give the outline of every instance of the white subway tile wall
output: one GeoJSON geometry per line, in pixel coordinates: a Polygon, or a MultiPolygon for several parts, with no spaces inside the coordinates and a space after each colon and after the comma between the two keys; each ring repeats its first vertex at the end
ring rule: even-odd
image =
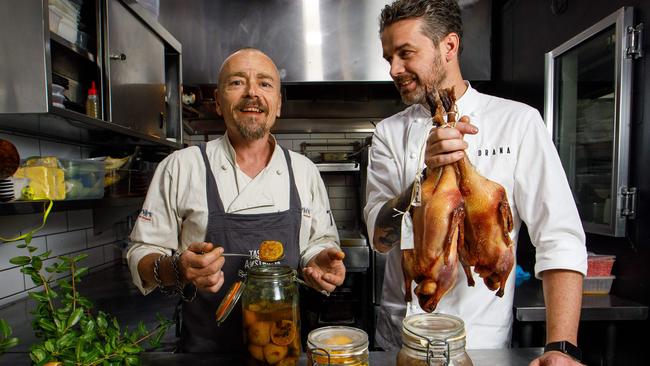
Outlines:
{"type": "MultiPolygon", "coordinates": [[[[77,255],[85,253],[90,256],[82,262],[81,266],[96,270],[121,260],[121,245],[127,235],[117,236],[113,228],[97,235],[93,233],[93,215],[92,208],[72,211],[56,211],[51,213],[44,228],[37,232],[30,245],[37,247],[36,255],[42,253],[46,250],[52,250],[49,259],[44,261],[44,267],[55,263],[58,255],[77,255]]],[[[0,306],[15,301],[27,295],[27,291],[35,287],[29,276],[22,275],[19,267],[9,262],[9,258],[26,254],[27,250],[15,247],[22,242],[0,243],[0,306]]],[[[11,141],[17,148],[21,157],[54,155],[58,157],[76,159],[89,157],[91,152],[87,147],[71,145],[2,133],[0,138],[11,141]]],[[[0,216],[0,237],[11,238],[24,234],[42,224],[42,214],[22,214],[19,215],[0,216]]],[[[65,277],[64,273],[56,276],[56,278],[65,277]]]]}

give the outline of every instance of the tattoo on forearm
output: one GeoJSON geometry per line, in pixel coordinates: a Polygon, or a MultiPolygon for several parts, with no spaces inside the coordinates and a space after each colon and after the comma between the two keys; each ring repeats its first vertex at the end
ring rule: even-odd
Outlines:
{"type": "Polygon", "coordinates": [[[407,208],[411,197],[412,185],[400,195],[388,201],[383,205],[378,214],[375,225],[373,241],[374,246],[380,250],[387,251],[397,244],[399,244],[401,233],[401,227],[402,215],[396,215],[396,210],[403,211],[407,208]]]}

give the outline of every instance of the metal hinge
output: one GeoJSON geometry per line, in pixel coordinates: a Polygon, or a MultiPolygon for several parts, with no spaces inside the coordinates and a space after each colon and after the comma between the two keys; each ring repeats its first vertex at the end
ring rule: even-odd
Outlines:
{"type": "Polygon", "coordinates": [[[636,26],[628,26],[626,30],[627,45],[626,46],[626,59],[637,59],[643,57],[643,23],[641,23],[636,26]]]}
{"type": "Polygon", "coordinates": [[[621,189],[622,203],[621,216],[631,219],[635,219],[636,207],[636,195],[637,191],[636,187],[622,187],[621,189]]]}

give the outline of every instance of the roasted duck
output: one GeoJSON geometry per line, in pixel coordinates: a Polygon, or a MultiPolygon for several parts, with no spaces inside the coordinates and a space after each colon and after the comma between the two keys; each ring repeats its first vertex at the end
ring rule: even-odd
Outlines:
{"type": "MultiPolygon", "coordinates": [[[[415,290],[421,309],[431,313],[436,307],[440,299],[455,285],[458,263],[457,249],[463,246],[463,225],[465,217],[463,198],[459,189],[455,165],[448,165],[432,170],[427,168],[426,177],[421,186],[421,205],[412,207],[414,235],[414,248],[402,250],[402,267],[405,280],[405,301],[411,302],[411,285],[413,280],[417,283],[415,290]]],[[[444,122],[442,105],[439,99],[430,101],[434,123],[440,127],[444,122]]]]}
{"type": "MultiPolygon", "coordinates": [[[[474,281],[469,267],[474,266],[474,271],[480,275],[487,287],[491,290],[497,290],[496,295],[500,297],[504,294],[505,284],[514,264],[514,246],[509,234],[513,229],[513,220],[505,189],[501,185],[482,176],[476,171],[465,154],[463,159],[459,160],[456,164],[459,177],[459,188],[464,199],[465,215],[464,227],[465,231],[464,244],[460,244],[458,249],[460,260],[467,277],[469,286],[474,286],[474,281]]],[[[456,116],[455,97],[453,89],[448,89],[440,91],[440,98],[448,115],[447,122],[453,126],[456,116]]]]}

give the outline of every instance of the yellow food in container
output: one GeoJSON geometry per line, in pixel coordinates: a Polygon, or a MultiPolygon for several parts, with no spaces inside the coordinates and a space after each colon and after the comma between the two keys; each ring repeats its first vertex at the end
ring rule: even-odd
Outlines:
{"type": "Polygon", "coordinates": [[[331,326],[315,329],[309,333],[307,343],[307,351],[310,362],[309,364],[324,366],[336,365],[355,366],[368,366],[368,336],[363,330],[351,327],[339,326],[331,326]]]}
{"type": "Polygon", "coordinates": [[[65,199],[65,186],[64,173],[63,169],[57,167],[41,166],[26,166],[18,169],[14,176],[17,178],[27,178],[29,181],[28,186],[23,189],[22,195],[21,199],[28,200],[40,200],[44,199],[61,200],[65,199]]]}

